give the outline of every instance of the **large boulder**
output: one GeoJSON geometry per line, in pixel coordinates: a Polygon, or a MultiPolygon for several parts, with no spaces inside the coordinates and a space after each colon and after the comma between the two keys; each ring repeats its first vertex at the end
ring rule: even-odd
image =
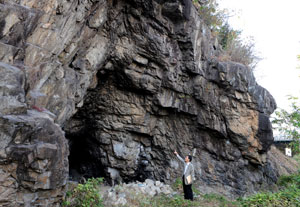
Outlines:
{"type": "Polygon", "coordinates": [[[183,156],[195,151],[194,162],[197,180],[203,190],[222,191],[234,197],[257,191],[264,183],[273,185],[280,174],[274,163],[274,157],[268,160],[268,151],[273,140],[269,117],[276,107],[273,97],[263,88],[257,84],[250,68],[236,62],[219,62],[218,57],[220,49],[215,38],[198,13],[190,0],[161,1],[155,0],[132,0],[128,1],[92,0],[69,1],[63,0],[39,1],[35,0],[1,0],[0,5],[0,94],[0,206],[57,206],[65,192],[65,185],[68,177],[79,180],[83,177],[103,176],[112,183],[136,180],[143,181],[148,178],[169,183],[181,175],[181,165],[173,153],[175,149],[183,156]]]}

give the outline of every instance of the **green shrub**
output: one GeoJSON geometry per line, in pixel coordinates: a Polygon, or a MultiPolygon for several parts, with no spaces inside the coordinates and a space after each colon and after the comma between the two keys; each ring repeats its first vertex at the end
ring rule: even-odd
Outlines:
{"type": "Polygon", "coordinates": [[[225,10],[221,10],[218,8],[218,4],[216,0],[208,0],[203,3],[199,3],[199,1],[198,0],[194,0],[194,3],[199,10],[199,14],[201,18],[204,22],[211,30],[215,30],[221,27],[225,19],[227,19],[228,15],[227,15],[225,10]]]}
{"type": "Polygon", "coordinates": [[[222,48],[226,50],[234,39],[237,39],[241,33],[241,31],[233,30],[227,22],[223,24],[218,31],[218,38],[220,45],[221,43],[222,48]]]}
{"type": "Polygon", "coordinates": [[[292,185],[298,186],[299,190],[300,188],[300,171],[299,173],[291,175],[286,175],[282,176],[278,179],[278,183],[279,185],[284,187],[287,188],[292,185]]]}
{"type": "Polygon", "coordinates": [[[278,181],[278,185],[282,187],[282,189],[278,192],[274,193],[268,192],[259,193],[255,195],[240,200],[241,205],[244,207],[269,207],[267,206],[274,207],[300,207],[300,173],[292,175],[286,176],[281,176],[278,181]]]}
{"type": "Polygon", "coordinates": [[[66,198],[63,202],[62,206],[71,207],[103,207],[102,199],[101,198],[99,194],[99,186],[102,182],[104,178],[90,178],[83,184],[78,184],[71,192],[67,192],[66,197],[66,198]]]}

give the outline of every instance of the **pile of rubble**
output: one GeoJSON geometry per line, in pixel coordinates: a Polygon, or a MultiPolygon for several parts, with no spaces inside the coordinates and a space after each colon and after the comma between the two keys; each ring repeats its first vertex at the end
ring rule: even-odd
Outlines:
{"type": "Polygon", "coordinates": [[[106,206],[125,206],[135,200],[140,200],[146,197],[152,197],[161,194],[169,195],[170,196],[174,194],[176,194],[169,185],[167,185],[159,181],[155,181],[148,179],[144,182],[126,183],[114,186],[109,189],[103,193],[103,198],[105,207],[106,206]]]}

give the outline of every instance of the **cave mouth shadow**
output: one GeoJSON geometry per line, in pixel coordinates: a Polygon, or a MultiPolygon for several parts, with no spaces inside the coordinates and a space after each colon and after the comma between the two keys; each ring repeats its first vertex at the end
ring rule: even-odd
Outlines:
{"type": "Polygon", "coordinates": [[[69,158],[68,156],[69,164],[69,180],[80,182],[84,182],[86,179],[90,178],[105,177],[104,168],[101,162],[101,155],[98,147],[97,149],[98,144],[94,138],[85,130],[78,133],[70,133],[66,132],[66,137],[69,142],[69,158]]]}
{"type": "Polygon", "coordinates": [[[133,176],[127,176],[121,175],[115,179],[109,176],[109,172],[105,171],[106,167],[102,164],[101,159],[102,155],[101,154],[99,143],[94,137],[90,135],[92,133],[91,129],[87,130],[82,130],[76,133],[68,133],[67,131],[65,135],[69,143],[69,151],[70,153],[68,157],[69,163],[69,180],[74,181],[81,183],[85,181],[89,178],[105,177],[105,183],[110,185],[119,184],[124,182],[129,183],[138,181],[143,182],[147,179],[153,179],[153,175],[148,171],[146,169],[145,163],[141,161],[146,159],[139,160],[137,170],[133,176]]]}
{"type": "MultiPolygon", "coordinates": [[[[108,87],[112,85],[122,91],[129,86],[125,85],[119,83],[125,80],[118,80],[119,75],[114,72],[108,72],[104,73],[97,72],[98,83],[96,88],[88,90],[82,107],[68,120],[63,129],[65,132],[65,136],[69,143],[69,180],[81,182],[89,178],[104,177],[105,179],[105,183],[111,185],[118,184],[123,182],[128,183],[138,181],[143,182],[148,178],[154,177],[145,164],[145,160],[147,160],[147,156],[141,155],[137,160],[137,169],[135,169],[135,173],[130,175],[122,172],[122,167],[115,166],[109,162],[110,155],[114,159],[121,162],[114,154],[113,149],[113,143],[108,143],[102,142],[108,138],[101,137],[101,131],[103,130],[103,126],[98,123],[102,121],[98,117],[105,116],[107,112],[104,110],[98,108],[99,105],[104,105],[102,98],[99,98],[103,87],[108,87]],[[93,117],[96,110],[97,112],[97,117],[93,117]]],[[[136,93],[140,92],[128,87],[136,93]]],[[[123,164],[126,169],[126,163],[123,164]]]]}

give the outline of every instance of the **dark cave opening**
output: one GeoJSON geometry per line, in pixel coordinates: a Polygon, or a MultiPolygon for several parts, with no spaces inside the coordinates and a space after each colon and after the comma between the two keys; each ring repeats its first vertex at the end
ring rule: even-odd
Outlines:
{"type": "Polygon", "coordinates": [[[147,178],[153,179],[152,171],[146,156],[142,153],[138,159],[137,168],[133,176],[129,177],[120,173],[121,178],[116,178],[110,177],[107,167],[102,164],[101,159],[104,156],[101,152],[99,144],[95,137],[91,136],[92,131],[90,128],[89,131],[84,130],[78,133],[66,133],[66,137],[69,142],[69,151],[70,153],[68,158],[69,160],[69,179],[73,181],[82,182],[90,178],[104,177],[107,184],[118,184],[122,182],[128,183],[137,181],[144,182],[147,178]]]}
{"type": "Polygon", "coordinates": [[[107,172],[101,160],[106,155],[101,151],[99,142],[100,138],[97,134],[98,129],[96,126],[95,120],[92,112],[94,108],[93,104],[95,99],[94,96],[97,96],[97,89],[101,88],[108,79],[110,73],[97,73],[98,83],[97,87],[93,89],[89,89],[85,97],[85,103],[82,108],[79,109],[76,114],[74,114],[64,127],[65,135],[69,143],[69,179],[72,180],[81,182],[83,180],[88,178],[107,177],[107,172]]]}
{"type": "Polygon", "coordinates": [[[98,145],[97,141],[90,135],[90,133],[85,131],[77,133],[66,133],[66,137],[69,142],[69,155],[68,160],[69,158],[69,179],[72,180],[82,182],[82,180],[89,178],[104,177],[105,175],[103,166],[101,162],[101,155],[99,150],[96,146],[98,145]]]}
{"type": "MultiPolygon", "coordinates": [[[[112,140],[117,140],[125,144],[125,140],[122,141],[124,134],[134,140],[132,137],[140,137],[140,134],[132,134],[132,132],[122,132],[122,133],[111,131],[109,135],[103,125],[105,118],[109,117],[109,109],[110,105],[106,105],[107,96],[101,96],[102,94],[101,89],[105,92],[105,88],[108,92],[112,89],[108,86],[114,86],[119,90],[123,91],[126,88],[139,94],[140,91],[134,89],[134,87],[130,88],[125,80],[119,78],[117,74],[108,72],[104,73],[97,72],[98,83],[97,87],[88,90],[84,100],[84,104],[70,120],[66,124],[64,128],[66,135],[65,135],[69,142],[69,179],[72,180],[82,182],[83,179],[94,177],[104,177],[107,184],[117,184],[121,182],[129,183],[135,181],[144,181],[148,178],[153,178],[153,171],[146,152],[141,152],[136,161],[136,166],[133,174],[130,175],[126,174],[127,163],[123,159],[116,156],[113,150],[113,144],[112,140]],[[117,172],[117,177],[114,176],[114,172],[117,172]],[[108,158],[111,157],[112,161],[108,158]]],[[[114,109],[115,105],[110,107],[114,109]]]]}

